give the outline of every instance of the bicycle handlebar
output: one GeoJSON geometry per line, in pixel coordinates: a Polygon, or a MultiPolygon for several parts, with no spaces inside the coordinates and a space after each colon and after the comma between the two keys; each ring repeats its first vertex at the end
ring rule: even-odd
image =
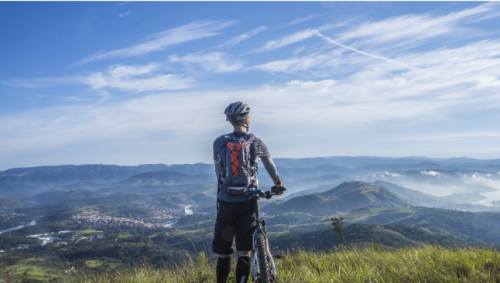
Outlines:
{"type": "Polygon", "coordinates": [[[252,191],[248,191],[245,193],[245,197],[247,198],[258,197],[256,198],[265,197],[266,199],[270,199],[273,196],[279,193],[283,192],[287,190],[286,187],[278,188],[277,189],[274,185],[271,189],[271,191],[268,191],[264,192],[264,191],[257,188],[256,188],[252,191]]]}

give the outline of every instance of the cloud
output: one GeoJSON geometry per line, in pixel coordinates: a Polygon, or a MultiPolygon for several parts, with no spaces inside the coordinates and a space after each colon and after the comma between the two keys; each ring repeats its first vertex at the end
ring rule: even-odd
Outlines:
{"type": "Polygon", "coordinates": [[[120,19],[122,17],[131,15],[133,13],[130,11],[128,11],[124,13],[120,13],[119,15],[120,19]]]}
{"type": "Polygon", "coordinates": [[[322,16],[317,14],[313,14],[305,17],[298,17],[294,19],[294,20],[284,26],[290,26],[294,25],[310,20],[314,18],[316,18],[322,16]]]}
{"type": "Polygon", "coordinates": [[[498,7],[498,3],[486,3],[473,8],[463,10],[458,12],[454,12],[444,15],[434,15],[426,14],[422,15],[412,14],[393,17],[376,22],[367,22],[338,35],[335,40],[342,42],[348,42],[354,40],[359,40],[358,44],[370,45],[370,46],[382,44],[391,44],[395,43],[400,44],[403,39],[405,45],[411,42],[420,41],[448,33],[456,30],[458,24],[466,24],[466,20],[473,20],[486,19],[483,15],[488,14],[498,7]]]}
{"type": "Polygon", "coordinates": [[[219,48],[226,48],[234,46],[240,42],[244,40],[248,39],[253,36],[267,29],[267,27],[265,26],[261,26],[259,27],[254,29],[246,33],[240,35],[234,38],[219,46],[219,48]]]}
{"type": "Polygon", "coordinates": [[[317,30],[313,29],[313,30],[309,29],[304,31],[298,32],[291,35],[278,40],[273,40],[266,42],[264,46],[263,47],[258,50],[260,51],[265,51],[272,50],[291,44],[304,40],[316,35],[317,31],[317,30]]]}
{"type": "Polygon", "coordinates": [[[143,66],[130,66],[116,65],[109,68],[105,73],[101,72],[96,72],[87,76],[84,80],[91,88],[97,90],[105,88],[112,88],[126,91],[139,92],[149,91],[168,90],[185,89],[191,87],[194,79],[176,74],[159,74],[153,75],[159,68],[159,64],[154,63],[143,66]]]}
{"type": "Polygon", "coordinates": [[[79,64],[83,64],[94,61],[118,57],[131,57],[146,54],[155,51],[160,51],[175,45],[186,42],[218,35],[219,31],[235,23],[231,21],[199,21],[164,31],[156,34],[149,38],[143,43],[93,56],[82,60],[79,64]]]}
{"type": "Polygon", "coordinates": [[[173,55],[169,56],[169,60],[172,62],[193,63],[199,65],[206,70],[211,71],[218,73],[235,71],[241,69],[244,65],[239,61],[230,62],[226,55],[221,52],[211,52],[209,53],[190,54],[180,57],[173,55]]]}
{"type": "Polygon", "coordinates": [[[46,78],[42,78],[27,80],[18,80],[2,81],[2,85],[3,84],[15,87],[28,88],[37,88],[50,87],[67,84],[77,84],[82,83],[82,77],[78,76],[73,76],[71,77],[62,77],[46,78]]]}

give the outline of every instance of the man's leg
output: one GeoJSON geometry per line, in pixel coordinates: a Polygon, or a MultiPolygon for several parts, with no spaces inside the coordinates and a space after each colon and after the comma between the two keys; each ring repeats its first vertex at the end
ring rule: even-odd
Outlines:
{"type": "Polygon", "coordinates": [[[232,246],[233,241],[236,231],[237,216],[234,210],[235,204],[222,201],[219,201],[219,208],[214,229],[214,238],[212,244],[212,252],[219,254],[216,271],[217,275],[217,283],[227,283],[231,265],[231,254],[234,253],[232,246]]]}
{"type": "Polygon", "coordinates": [[[251,251],[238,251],[238,259],[236,269],[236,283],[247,283],[250,274],[251,264],[251,251]]]}
{"type": "Polygon", "coordinates": [[[246,283],[249,277],[252,263],[251,260],[251,251],[253,248],[253,236],[255,229],[257,225],[256,218],[256,209],[255,205],[254,200],[247,200],[249,201],[242,202],[240,207],[243,213],[238,219],[238,230],[236,236],[236,247],[238,255],[238,260],[236,270],[236,283],[246,283]]]}
{"type": "Polygon", "coordinates": [[[219,255],[216,272],[217,276],[217,283],[227,283],[231,267],[231,255],[219,255]]]}

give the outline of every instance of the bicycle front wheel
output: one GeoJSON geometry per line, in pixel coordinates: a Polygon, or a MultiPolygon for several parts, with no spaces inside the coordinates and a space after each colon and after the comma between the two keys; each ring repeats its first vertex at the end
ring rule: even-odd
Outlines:
{"type": "Polygon", "coordinates": [[[255,242],[256,247],[255,247],[257,255],[259,272],[259,283],[268,283],[272,282],[272,279],[270,267],[267,252],[267,248],[266,244],[267,244],[266,238],[263,234],[259,233],[256,236],[256,244],[255,242]]]}

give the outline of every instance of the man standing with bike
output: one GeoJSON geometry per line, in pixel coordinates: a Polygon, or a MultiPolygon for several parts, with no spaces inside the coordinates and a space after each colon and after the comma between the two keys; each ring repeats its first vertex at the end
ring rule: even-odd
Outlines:
{"type": "MultiPolygon", "coordinates": [[[[255,202],[245,197],[245,193],[258,187],[257,173],[259,157],[275,185],[273,189],[279,190],[284,188],[277,170],[265,143],[254,135],[248,132],[250,121],[250,109],[247,104],[239,101],[229,105],[225,110],[226,120],[230,122],[233,127],[233,132],[221,136],[214,141],[213,148],[213,154],[218,181],[217,212],[212,248],[213,252],[219,254],[217,265],[217,283],[226,283],[230,272],[231,262],[231,256],[234,252],[233,246],[233,238],[236,242],[236,249],[238,256],[238,260],[236,268],[236,283],[247,283],[251,266],[251,253],[253,242],[253,236],[257,223],[257,208],[255,202]]],[[[275,193],[282,196],[283,191],[275,193]]]]}

